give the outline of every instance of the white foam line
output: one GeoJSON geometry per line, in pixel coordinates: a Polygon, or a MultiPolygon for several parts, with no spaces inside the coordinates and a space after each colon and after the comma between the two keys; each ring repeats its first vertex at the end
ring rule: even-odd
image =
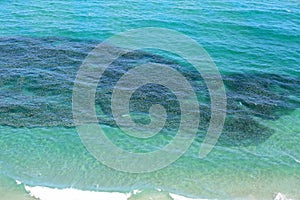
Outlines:
{"type": "MultiPolygon", "coordinates": [[[[131,193],[108,192],[85,191],[72,188],[64,189],[50,188],[46,187],[36,186],[31,187],[31,186],[24,185],[26,191],[33,197],[40,200],[56,200],[60,199],[67,200],[127,200],[133,195],[137,194],[141,192],[140,190],[135,190],[131,193]]],[[[175,194],[171,193],[169,193],[169,194],[173,200],[210,200],[208,199],[201,199],[189,198],[175,194]]],[[[293,200],[288,198],[287,197],[287,196],[281,193],[277,193],[274,197],[274,200],[293,200]]],[[[16,180],[17,185],[18,184],[22,184],[20,181],[16,180]]],[[[156,190],[160,191],[162,190],[158,189],[156,190]]]]}
{"type": "Polygon", "coordinates": [[[59,199],[70,200],[119,200],[126,200],[132,195],[129,193],[108,192],[104,192],[84,191],[70,188],[68,189],[56,189],[44,187],[37,186],[33,187],[27,186],[25,184],[25,190],[33,197],[42,200],[55,200],[59,199]]]}
{"type": "Polygon", "coordinates": [[[207,199],[199,199],[189,198],[175,194],[170,193],[169,195],[174,199],[172,200],[209,200],[207,199]]]}
{"type": "Polygon", "coordinates": [[[300,163],[300,160],[296,159],[295,157],[294,160],[298,163],[300,163]]]}
{"type": "MultiPolygon", "coordinates": [[[[131,193],[108,192],[106,192],[84,191],[71,188],[67,189],[60,189],[52,188],[37,186],[32,187],[25,185],[25,190],[33,197],[42,200],[54,200],[58,199],[71,200],[87,200],[85,199],[92,200],[128,200],[128,199],[132,194],[134,195],[139,193],[142,191],[136,190],[135,190],[131,193]]],[[[206,200],[204,199],[195,199],[189,198],[175,194],[170,193],[169,195],[174,199],[172,200],[206,200]]],[[[21,182],[16,180],[17,184],[21,184],[21,182]]],[[[162,191],[159,188],[158,191],[162,191]]]]}
{"type": "Polygon", "coordinates": [[[287,199],[286,195],[285,195],[281,193],[277,193],[274,199],[275,200],[293,200],[288,198],[287,199]]]}
{"type": "Polygon", "coordinates": [[[294,160],[295,162],[300,163],[300,160],[295,158],[294,156],[287,154],[290,158],[294,160]]]}

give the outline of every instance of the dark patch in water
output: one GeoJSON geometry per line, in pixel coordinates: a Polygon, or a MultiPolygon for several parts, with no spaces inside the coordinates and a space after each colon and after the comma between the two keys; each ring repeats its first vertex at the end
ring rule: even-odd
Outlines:
{"type": "MultiPolygon", "coordinates": [[[[80,41],[58,38],[35,39],[31,38],[0,38],[0,97],[1,101],[0,108],[0,124],[16,127],[57,126],[73,127],[71,106],[73,84],[77,71],[83,60],[98,42],[90,41],[80,41]]],[[[300,97],[300,79],[272,74],[262,74],[258,73],[246,74],[241,73],[222,76],[227,90],[228,105],[226,122],[223,133],[220,139],[220,144],[235,145],[244,145],[257,144],[263,142],[273,133],[271,129],[260,124],[259,119],[275,120],[281,116],[287,114],[300,106],[299,98],[290,98],[290,96],[300,97]]],[[[100,80],[96,96],[96,104],[101,106],[107,117],[99,122],[114,126],[115,123],[111,116],[110,103],[112,88],[123,74],[136,65],[148,62],[152,62],[168,64],[182,73],[192,84],[199,98],[201,111],[201,120],[200,129],[206,130],[210,117],[209,96],[205,85],[197,73],[191,67],[181,67],[173,61],[143,52],[134,52],[124,55],[115,61],[100,80]]],[[[147,113],[152,103],[161,103],[168,112],[167,129],[176,130],[180,119],[180,113],[178,101],[167,88],[149,84],[136,91],[131,100],[130,111],[135,112],[147,113]]],[[[204,135],[199,135],[200,140],[204,135]]]]}
{"type": "Polygon", "coordinates": [[[273,130],[260,124],[259,119],[275,120],[283,115],[287,115],[295,109],[300,107],[300,102],[292,100],[290,96],[300,97],[300,79],[297,79],[289,77],[284,77],[273,74],[235,74],[227,76],[223,76],[223,80],[227,90],[227,99],[228,103],[227,112],[227,116],[223,132],[221,136],[221,143],[229,143],[245,145],[256,144],[265,141],[273,132],[273,130]]]}

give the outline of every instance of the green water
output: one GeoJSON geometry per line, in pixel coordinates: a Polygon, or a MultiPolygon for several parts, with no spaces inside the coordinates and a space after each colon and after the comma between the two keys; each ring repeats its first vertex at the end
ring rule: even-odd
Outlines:
{"type": "Polygon", "coordinates": [[[1,1],[0,22],[0,179],[0,192],[5,200],[30,198],[21,185],[14,184],[17,179],[27,185],[57,188],[76,188],[81,190],[130,192],[135,189],[150,191],[155,188],[189,197],[216,199],[273,199],[276,193],[281,193],[292,199],[300,199],[300,65],[300,5],[298,1],[195,1],[149,1],[145,2],[133,1],[28,1],[1,1]],[[209,155],[203,159],[198,158],[199,147],[205,135],[210,115],[209,95],[204,83],[192,67],[163,52],[136,52],[123,56],[113,63],[99,83],[96,96],[96,108],[101,107],[104,113],[98,115],[99,121],[109,133],[108,137],[116,144],[124,149],[134,152],[148,152],[166,145],[172,138],[178,128],[178,103],[172,92],[162,87],[157,87],[148,95],[153,88],[145,86],[135,93],[132,99],[131,110],[147,117],[150,106],[154,103],[162,104],[170,114],[164,131],[152,139],[142,140],[125,135],[120,132],[111,116],[110,100],[113,87],[121,76],[135,65],[148,62],[167,63],[185,76],[189,80],[197,95],[200,107],[201,123],[195,140],[187,152],[173,164],[159,171],[142,174],[131,174],[114,170],[103,165],[90,154],[81,142],[73,123],[72,108],[72,91],[76,73],[85,57],[98,43],[119,32],[142,27],[161,27],[176,30],[196,40],[209,54],[220,71],[226,88],[227,100],[227,117],[222,134],[217,144],[209,155]]]}

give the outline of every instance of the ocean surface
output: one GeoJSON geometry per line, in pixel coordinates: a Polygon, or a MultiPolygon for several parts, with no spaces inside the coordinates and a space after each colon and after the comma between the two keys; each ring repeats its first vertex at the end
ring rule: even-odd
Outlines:
{"type": "Polygon", "coordinates": [[[0,22],[0,200],[32,200],[33,196],[42,200],[121,199],[200,199],[228,200],[233,199],[300,199],[300,0],[277,1],[271,0],[253,0],[249,1],[227,0],[200,1],[190,0],[161,0],[139,1],[135,0],[91,1],[74,0],[34,1],[7,0],[1,1],[0,22]],[[97,112],[99,123],[108,132],[107,137],[120,147],[132,152],[149,152],[163,147],[173,138],[180,122],[179,104],[171,90],[157,85],[146,85],[138,89],[132,96],[130,110],[142,115],[142,123],[148,120],[149,109],[152,104],[161,104],[169,114],[164,128],[161,133],[149,139],[138,139],[121,133],[111,115],[110,103],[113,87],[126,71],[139,64],[150,62],[167,64],[185,76],[192,86],[199,100],[200,118],[199,130],[193,143],[184,155],[167,167],[157,171],[139,174],[122,172],[109,168],[98,161],[90,154],[82,143],[75,127],[72,112],[72,96],[74,81],[78,70],[86,56],[102,41],[122,31],[146,27],[158,27],[171,29],[184,34],[198,42],[209,54],[220,72],[226,89],[227,101],[227,114],[223,131],[216,145],[206,158],[198,158],[199,147],[204,138],[210,118],[210,103],[207,88],[201,77],[192,66],[168,53],[143,50],[132,52],[122,56],[113,62],[99,81],[95,100],[96,106],[101,107],[103,113],[97,112]]]}

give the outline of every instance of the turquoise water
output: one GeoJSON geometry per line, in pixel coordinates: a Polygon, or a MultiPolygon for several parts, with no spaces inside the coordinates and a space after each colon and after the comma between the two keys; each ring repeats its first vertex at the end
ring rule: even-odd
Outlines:
{"type": "Polygon", "coordinates": [[[143,2],[137,1],[50,1],[1,1],[0,22],[0,174],[0,193],[7,199],[16,199],[29,198],[22,185],[18,185],[13,181],[18,180],[28,186],[42,186],[52,188],[74,188],[88,191],[129,192],[136,189],[143,190],[161,189],[165,191],[193,198],[226,199],[274,199],[274,194],[281,193],[292,199],[300,199],[300,65],[300,5],[299,1],[200,1],[175,1],[164,0],[143,2]],[[209,96],[205,84],[192,67],[179,61],[169,54],[140,51],[125,55],[113,63],[99,83],[96,96],[96,106],[101,107],[104,112],[103,116],[98,113],[99,120],[108,132],[108,137],[119,146],[132,152],[147,152],[164,146],[171,140],[178,128],[179,117],[178,102],[172,92],[162,87],[145,86],[139,89],[132,98],[130,110],[147,116],[150,106],[155,103],[162,104],[170,114],[164,130],[152,139],[142,140],[121,134],[111,116],[110,103],[112,88],[123,74],[137,64],[149,62],[166,63],[186,76],[195,90],[199,101],[201,113],[201,121],[196,139],[188,151],[179,159],[171,165],[159,171],[143,174],[131,174],[110,169],[99,162],[88,152],[81,142],[73,123],[72,110],[72,90],[77,70],[90,51],[100,42],[119,32],[142,27],[160,27],[172,29],[183,33],[197,41],[208,52],[220,71],[226,88],[228,105],[226,122],[221,137],[212,152],[204,159],[198,158],[199,146],[203,140],[210,116],[209,96]]]}

